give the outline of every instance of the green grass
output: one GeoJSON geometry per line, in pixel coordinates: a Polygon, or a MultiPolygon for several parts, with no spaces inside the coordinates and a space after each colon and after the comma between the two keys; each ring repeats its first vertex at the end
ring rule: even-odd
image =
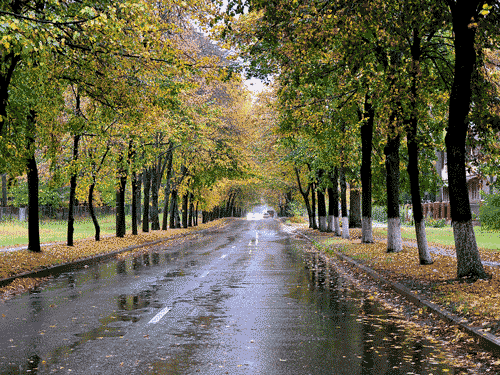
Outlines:
{"type": "MultiPolygon", "coordinates": [[[[474,229],[478,246],[485,249],[496,250],[500,250],[500,232],[482,230],[481,227],[474,227],[474,229]]],[[[448,226],[443,228],[426,228],[427,241],[438,244],[454,246],[453,229],[448,226]]],[[[416,236],[414,227],[402,227],[402,239],[416,239],[416,236]]],[[[385,236],[387,235],[387,228],[378,228],[377,232],[385,236]]]]}
{"type": "MultiPolygon", "coordinates": [[[[10,221],[0,222],[0,247],[8,247],[28,245],[28,227],[27,222],[10,221]]],[[[40,239],[42,243],[51,242],[65,242],[67,237],[67,221],[46,220],[40,222],[40,239]]],[[[74,238],[75,240],[87,238],[95,236],[95,231],[93,223],[90,218],[75,219],[75,226],[74,238]]],[[[106,216],[98,217],[99,224],[101,229],[101,237],[115,234],[115,214],[106,216]]],[[[131,217],[129,214],[126,218],[127,231],[131,230],[131,217]]],[[[162,214],[160,214],[160,225],[162,220],[162,214]]]]}

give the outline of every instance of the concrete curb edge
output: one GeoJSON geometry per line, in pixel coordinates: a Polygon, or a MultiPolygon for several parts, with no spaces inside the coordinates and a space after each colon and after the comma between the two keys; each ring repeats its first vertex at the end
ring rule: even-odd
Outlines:
{"type": "Polygon", "coordinates": [[[208,228],[198,231],[194,231],[189,233],[175,234],[171,237],[165,238],[150,242],[131,246],[108,253],[92,256],[69,262],[40,269],[17,274],[0,280],[0,287],[4,287],[12,282],[16,279],[30,277],[45,277],[54,274],[65,272],[71,269],[72,270],[84,268],[85,265],[94,264],[104,260],[112,258],[121,253],[137,249],[148,246],[152,246],[162,242],[185,237],[189,235],[202,233],[210,230],[212,228],[208,228]]]}
{"type": "MultiPolygon", "coordinates": [[[[475,338],[480,342],[481,346],[500,357],[500,340],[495,336],[488,332],[483,332],[478,328],[467,325],[463,319],[438,305],[433,303],[414,292],[400,283],[388,280],[380,274],[372,269],[341,253],[335,250],[335,255],[341,259],[362,270],[375,280],[382,282],[417,306],[426,307],[442,319],[449,323],[456,325],[459,329],[475,338]]],[[[318,242],[313,240],[303,233],[299,231],[294,231],[298,234],[314,244],[318,242]]]]}

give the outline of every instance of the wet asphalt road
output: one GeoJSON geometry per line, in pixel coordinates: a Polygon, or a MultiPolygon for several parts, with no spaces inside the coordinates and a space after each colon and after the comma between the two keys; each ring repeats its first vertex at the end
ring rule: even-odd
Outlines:
{"type": "Polygon", "coordinates": [[[433,343],[407,336],[399,319],[394,317],[364,292],[360,291],[323,262],[316,254],[304,252],[304,243],[281,230],[279,222],[271,219],[254,221],[237,220],[219,232],[179,245],[153,249],[150,253],[125,260],[114,260],[71,273],[62,273],[39,290],[0,303],[0,374],[288,374],[437,374],[454,372],[441,360],[448,355],[438,351],[433,343]]]}

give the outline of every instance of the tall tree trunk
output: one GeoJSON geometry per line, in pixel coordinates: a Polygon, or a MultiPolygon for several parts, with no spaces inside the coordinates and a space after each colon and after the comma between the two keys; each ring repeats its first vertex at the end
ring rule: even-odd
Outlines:
{"type": "MultiPolygon", "coordinates": [[[[152,170],[152,181],[151,185],[152,205],[151,209],[152,227],[153,230],[160,230],[159,215],[159,207],[158,202],[160,185],[167,165],[171,169],[172,160],[173,156],[171,147],[169,145],[169,149],[166,154],[165,158],[159,158],[156,164],[152,170]]],[[[171,145],[171,142],[168,144],[171,145]]]]}
{"type": "Polygon", "coordinates": [[[117,200],[116,208],[116,236],[121,238],[125,236],[126,232],[125,208],[125,193],[127,177],[126,175],[122,175],[119,179],[119,188],[116,195],[116,202],[117,200]]]}
{"type": "Polygon", "coordinates": [[[327,228],[326,232],[331,232],[333,231],[334,221],[334,217],[333,212],[335,203],[332,196],[334,195],[334,191],[332,187],[328,187],[327,189],[328,201],[328,207],[327,228]]]}
{"type": "Polygon", "coordinates": [[[312,229],[318,229],[318,227],[316,219],[316,184],[314,183],[312,184],[311,195],[311,213],[312,225],[312,229]]]}
{"type": "Polygon", "coordinates": [[[132,139],[129,141],[126,164],[124,160],[125,155],[122,153],[119,158],[118,165],[119,165],[118,170],[119,186],[116,197],[117,204],[116,211],[116,237],[124,237],[126,233],[126,226],[125,203],[125,198],[128,167],[130,167],[131,162],[131,158],[134,153],[133,148],[133,141],[132,139]]]}
{"type": "Polygon", "coordinates": [[[365,120],[361,127],[362,158],[361,169],[362,199],[362,243],[373,243],[372,216],[372,172],[371,165],[372,149],[373,129],[375,112],[373,107],[371,104],[370,99],[367,94],[365,101],[365,111],[364,116],[365,120]]]}
{"type": "Polygon", "coordinates": [[[347,210],[347,185],[346,181],[345,172],[344,162],[341,162],[340,172],[339,174],[340,179],[341,201],[342,226],[342,238],[346,239],[350,239],[349,228],[349,222],[347,210]]]}
{"type": "Polygon", "coordinates": [[[170,217],[169,224],[170,229],[176,228],[176,214],[177,194],[177,189],[173,188],[171,192],[170,217]]]}
{"type": "Polygon", "coordinates": [[[349,207],[350,205],[349,226],[351,228],[361,228],[362,224],[361,219],[361,194],[360,190],[352,185],[350,185],[350,202],[349,207]]]}
{"type": "Polygon", "coordinates": [[[143,208],[142,231],[145,232],[149,232],[149,220],[150,212],[149,214],[150,205],[149,200],[150,202],[151,180],[151,172],[150,168],[146,168],[143,172],[144,197],[143,198],[143,208]]]}
{"type": "Polygon", "coordinates": [[[475,39],[476,27],[470,27],[471,18],[478,19],[478,6],[483,1],[472,0],[459,0],[455,2],[449,1],[452,15],[453,30],[455,35],[454,43],[455,49],[455,57],[454,78],[450,95],[449,108],[449,118],[445,141],[447,152],[450,206],[457,258],[457,277],[484,278],[489,277],[485,271],[481,261],[474,232],[466,179],[466,162],[465,158],[466,150],[466,140],[469,122],[468,117],[472,95],[471,80],[476,62],[475,39]]]}
{"type": "Polygon", "coordinates": [[[230,204],[233,192],[232,194],[232,191],[229,195],[229,196],[224,207],[223,217],[229,217],[230,213],[230,204]]]}
{"type": "Polygon", "coordinates": [[[21,59],[21,55],[14,52],[4,53],[0,54],[0,66],[2,69],[0,72],[0,135],[2,135],[4,126],[6,122],[7,116],[7,111],[9,92],[9,88],[13,74],[15,70],[17,65],[21,59]]]}
{"type": "Polygon", "coordinates": [[[309,228],[313,228],[312,213],[310,202],[309,199],[309,193],[311,189],[311,184],[309,183],[307,188],[308,189],[304,191],[301,181],[300,176],[300,171],[298,167],[294,167],[299,188],[299,190],[304,200],[306,207],[309,220],[309,228]]]}
{"type": "Polygon", "coordinates": [[[341,236],[340,226],[339,221],[339,193],[338,188],[339,172],[337,167],[335,167],[333,173],[331,177],[331,181],[333,186],[328,190],[329,200],[329,223],[328,223],[330,230],[334,232],[335,236],[341,236]]]}
{"type": "Polygon", "coordinates": [[[168,228],[169,209],[170,209],[169,202],[170,204],[170,187],[168,182],[164,190],[165,202],[163,212],[164,212],[163,216],[162,225],[162,230],[167,230],[168,228]]]}
{"type": "Polygon", "coordinates": [[[35,155],[35,129],[36,113],[34,110],[30,110],[28,117],[28,125],[27,148],[29,155],[27,162],[28,197],[28,209],[29,213],[28,220],[28,250],[34,252],[41,252],[39,222],[39,181],[37,165],[35,155]]]}
{"type": "Polygon", "coordinates": [[[398,252],[402,250],[401,226],[399,210],[399,195],[400,173],[399,167],[400,159],[399,153],[400,143],[400,137],[393,123],[395,116],[391,116],[390,123],[390,130],[388,135],[387,144],[384,150],[386,157],[385,166],[386,164],[386,179],[387,201],[388,224],[387,247],[387,252],[398,252]]]}
{"type": "Polygon", "coordinates": [[[137,222],[138,227],[141,225],[142,221],[141,222],[142,214],[142,207],[141,203],[142,199],[142,188],[143,172],[142,172],[138,175],[137,180],[137,191],[136,189],[137,195],[136,200],[137,204],[137,208],[136,212],[137,222]]]}
{"type": "MultiPolygon", "coordinates": [[[[78,152],[79,142],[82,135],[78,134],[73,137],[74,139],[72,165],[73,170],[71,175],[70,182],[70,191],[68,213],[67,241],[67,246],[73,246],[74,242],[74,211],[76,192],[77,182],[77,178],[76,163],[78,159],[78,152]]],[[[79,96],[77,96],[77,108],[79,108],[79,96]]]]}
{"type": "Polygon", "coordinates": [[[188,209],[189,193],[186,192],[183,196],[182,199],[182,224],[183,228],[188,228],[188,209]]]}
{"type": "Polygon", "coordinates": [[[151,205],[150,209],[151,227],[152,230],[160,230],[159,217],[159,210],[158,206],[159,194],[159,189],[161,180],[160,171],[160,161],[156,161],[158,162],[151,168],[151,205]]]}
{"type": "MultiPolygon", "coordinates": [[[[327,231],[327,224],[326,209],[325,194],[325,190],[320,188],[317,189],[318,209],[319,229],[322,233],[327,231]]],[[[318,178],[319,186],[322,182],[322,180],[324,172],[322,169],[318,170],[318,178]]]]}
{"type": "Polygon", "coordinates": [[[33,155],[29,157],[27,165],[28,189],[28,209],[29,213],[28,218],[28,250],[34,252],[41,252],[39,225],[39,215],[38,210],[39,206],[38,199],[39,194],[38,190],[39,186],[39,182],[37,165],[34,153],[33,155]]]}
{"type": "Polygon", "coordinates": [[[318,206],[319,231],[323,232],[327,232],[326,213],[326,207],[325,196],[324,191],[320,190],[317,190],[318,206]]]}
{"type": "Polygon", "coordinates": [[[138,185],[138,178],[137,173],[135,170],[132,174],[132,210],[131,214],[132,222],[132,235],[138,235],[137,209],[138,193],[137,195],[138,185]]]}
{"type": "Polygon", "coordinates": [[[175,227],[177,228],[181,228],[181,220],[179,206],[179,201],[177,198],[175,201],[174,211],[175,219],[175,227]]]}
{"type": "MultiPolygon", "coordinates": [[[[340,151],[341,159],[339,175],[340,179],[341,200],[342,222],[342,238],[346,239],[350,239],[349,228],[349,223],[347,209],[347,196],[346,198],[347,188],[346,177],[345,173],[346,171],[345,166],[346,154],[343,142],[340,147],[340,151]]],[[[343,121],[341,124],[341,130],[342,134],[345,134],[345,124],[343,121]]]]}
{"type": "Polygon", "coordinates": [[[194,202],[193,204],[194,195],[191,193],[190,192],[189,199],[189,204],[188,223],[188,227],[193,227],[194,217],[194,202]]]}
{"type": "Polygon", "coordinates": [[[93,204],[93,195],[96,183],[94,177],[94,179],[91,185],[90,184],[88,195],[89,213],[93,222],[93,223],[95,230],[95,239],[96,241],[100,241],[100,226],[96,217],[93,204]]]}
{"type": "Polygon", "coordinates": [[[99,165],[92,161],[91,155],[92,151],[88,150],[91,161],[92,168],[91,169],[92,182],[89,188],[88,196],[89,212],[94,225],[95,231],[95,240],[100,242],[100,226],[97,219],[94,209],[93,202],[93,196],[96,184],[96,174],[100,171],[108,153],[110,149],[110,144],[108,143],[106,150],[102,156],[99,165]]]}
{"type": "Polygon", "coordinates": [[[413,29],[413,42],[411,47],[412,57],[411,86],[411,110],[410,121],[406,128],[408,155],[409,158],[407,170],[409,177],[414,220],[416,233],[417,245],[419,256],[420,265],[428,265],[433,263],[427,243],[425,227],[425,221],[423,218],[419,180],[418,155],[419,150],[418,143],[416,138],[418,125],[417,102],[417,82],[419,71],[419,66],[421,51],[420,38],[418,34],[418,30],[413,29]]]}
{"type": "Polygon", "coordinates": [[[171,149],[167,156],[167,162],[166,169],[167,173],[164,191],[165,200],[164,213],[162,225],[162,230],[167,230],[168,217],[169,209],[169,200],[171,180],[173,171],[172,167],[173,159],[173,142],[170,147],[171,149]]]}

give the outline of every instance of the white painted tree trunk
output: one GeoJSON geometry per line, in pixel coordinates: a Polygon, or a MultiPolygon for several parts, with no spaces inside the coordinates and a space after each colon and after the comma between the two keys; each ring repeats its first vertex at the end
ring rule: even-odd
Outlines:
{"type": "Polygon", "coordinates": [[[334,217],[334,228],[335,236],[341,236],[341,232],[339,220],[339,217],[334,217]]]}
{"type": "Polygon", "coordinates": [[[334,217],[333,215],[329,215],[328,218],[327,231],[330,232],[334,231],[334,217]]]}
{"type": "Polygon", "coordinates": [[[347,239],[351,238],[350,237],[349,232],[349,218],[347,217],[342,217],[342,238],[347,239]]]}
{"type": "Polygon", "coordinates": [[[472,220],[465,222],[461,222],[453,221],[453,229],[455,244],[457,255],[457,277],[469,277],[486,278],[489,276],[485,271],[481,261],[479,252],[478,250],[473,227],[472,220]]]}
{"type": "Polygon", "coordinates": [[[387,243],[387,252],[398,252],[402,251],[402,245],[401,230],[400,218],[388,218],[387,243]]]}
{"type": "Polygon", "coordinates": [[[363,217],[362,220],[362,243],[373,243],[373,237],[372,222],[372,218],[370,217],[363,217]]]}
{"type": "Polygon", "coordinates": [[[327,231],[327,227],[326,218],[325,216],[320,216],[319,219],[319,229],[321,232],[325,232],[327,231]]]}
{"type": "Polygon", "coordinates": [[[423,220],[419,223],[415,223],[417,245],[419,253],[419,259],[421,265],[428,265],[433,263],[432,257],[431,257],[426,237],[425,225],[425,221],[423,220]]]}

